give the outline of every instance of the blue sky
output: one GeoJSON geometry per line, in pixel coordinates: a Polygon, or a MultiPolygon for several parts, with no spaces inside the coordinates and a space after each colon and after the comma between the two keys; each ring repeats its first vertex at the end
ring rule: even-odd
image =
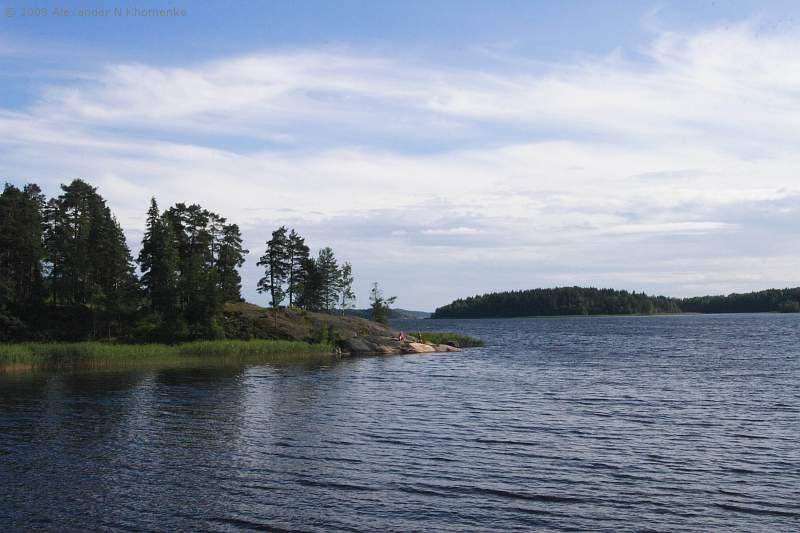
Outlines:
{"type": "Polygon", "coordinates": [[[197,202],[241,224],[251,254],[243,272],[246,298],[265,304],[266,298],[255,293],[256,261],[271,230],[282,223],[297,228],[315,249],[329,244],[355,267],[359,305],[365,306],[369,283],[379,281],[401,307],[430,310],[457,297],[488,291],[577,284],[644,290],[678,296],[798,285],[800,129],[800,6],[792,2],[405,2],[235,2],[235,7],[211,2],[37,2],[47,16],[24,16],[31,3],[2,0],[0,26],[0,178],[19,184],[33,180],[55,195],[59,184],[80,176],[97,185],[115,211],[136,252],[149,196],[155,194],[163,206],[179,201],[197,202]],[[79,16],[76,8],[184,8],[183,17],[79,16]],[[56,16],[55,10],[70,9],[73,16],[56,16]]]}

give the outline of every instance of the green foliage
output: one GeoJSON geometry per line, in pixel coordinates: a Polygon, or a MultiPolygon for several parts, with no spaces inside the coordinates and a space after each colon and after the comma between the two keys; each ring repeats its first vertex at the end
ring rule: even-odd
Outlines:
{"type": "Polygon", "coordinates": [[[303,260],[301,266],[301,277],[302,281],[299,286],[299,293],[296,302],[299,306],[307,310],[314,311],[321,310],[323,306],[322,287],[322,274],[316,259],[308,257],[303,260]]]}
{"type": "Polygon", "coordinates": [[[53,301],[62,304],[86,304],[98,309],[100,315],[105,313],[111,316],[103,316],[106,325],[114,319],[113,315],[121,313],[136,305],[136,283],[132,261],[122,230],[103,199],[92,186],[81,180],[75,180],[68,185],[62,185],[63,194],[49,202],[45,211],[47,224],[45,234],[45,241],[50,274],[49,281],[53,301]]]}
{"type": "Polygon", "coordinates": [[[17,307],[32,307],[41,303],[43,295],[42,261],[44,257],[43,236],[43,210],[45,199],[37,185],[27,185],[21,190],[7,183],[0,197],[0,311],[8,306],[17,307]]]}
{"type": "Polygon", "coordinates": [[[329,247],[323,247],[315,258],[310,257],[305,241],[293,228],[290,232],[284,225],[272,232],[272,237],[266,244],[265,254],[259,259],[258,266],[264,266],[264,276],[258,281],[257,290],[263,293],[269,293],[272,297],[270,304],[274,309],[278,309],[281,303],[288,295],[290,307],[298,306],[307,310],[333,312],[340,304],[344,310],[355,298],[352,289],[353,278],[351,265],[345,262],[340,269],[334,251],[329,247]]]}
{"type": "Polygon", "coordinates": [[[287,250],[288,268],[287,287],[288,304],[290,308],[296,303],[302,291],[303,283],[305,277],[303,268],[305,263],[309,258],[310,249],[305,244],[305,240],[293,228],[288,235],[287,250]]]}
{"type": "Polygon", "coordinates": [[[234,302],[241,301],[241,277],[238,271],[244,264],[245,256],[250,252],[242,247],[243,242],[238,225],[234,224],[222,226],[221,238],[217,252],[216,263],[220,293],[223,302],[234,302]]]}
{"type": "Polygon", "coordinates": [[[270,305],[277,310],[287,294],[283,287],[288,278],[291,267],[288,232],[284,225],[272,232],[272,237],[266,244],[266,251],[256,264],[265,268],[265,275],[259,281],[257,285],[258,292],[268,292],[271,296],[270,305]]]}
{"type": "Polygon", "coordinates": [[[148,213],[146,230],[139,259],[143,285],[152,310],[160,317],[161,325],[150,332],[156,335],[159,340],[212,339],[225,338],[222,323],[222,310],[225,301],[240,301],[241,279],[236,269],[241,266],[248,251],[243,248],[239,227],[235,224],[228,224],[226,219],[195,204],[188,206],[180,202],[160,215],[155,199],[153,199],[148,213]]]}
{"type": "Polygon", "coordinates": [[[0,366],[19,365],[48,368],[67,368],[116,363],[127,364],[139,362],[144,363],[155,361],[173,361],[178,362],[183,359],[228,358],[267,361],[273,358],[291,355],[296,358],[309,356],[332,355],[333,351],[329,344],[310,344],[298,341],[254,340],[248,341],[227,340],[223,341],[198,341],[177,345],[155,344],[117,344],[94,342],[66,343],[36,343],[0,344],[0,366]]]}
{"type": "Polygon", "coordinates": [[[674,313],[688,312],[693,313],[723,313],[800,312],[800,288],[773,289],[743,294],[732,294],[725,296],[708,296],[679,299],[618,290],[573,287],[492,293],[461,299],[437,309],[431,318],[475,318],[498,317],[577,315],[608,315],[674,313]]]}
{"type": "Polygon", "coordinates": [[[164,322],[168,323],[176,320],[179,312],[178,303],[178,267],[179,259],[176,248],[176,239],[170,218],[160,213],[156,200],[152,197],[147,216],[146,229],[142,242],[141,250],[137,260],[142,274],[140,282],[144,289],[151,308],[155,312],[160,314],[164,322]]]}
{"type": "Polygon", "coordinates": [[[340,338],[331,324],[327,325],[323,324],[320,327],[314,330],[309,341],[314,344],[319,344],[330,345],[335,343],[340,338]]]}
{"type": "Polygon", "coordinates": [[[377,282],[374,282],[370,294],[370,300],[373,320],[381,324],[387,324],[388,322],[390,311],[390,307],[396,300],[396,296],[385,298],[377,282]]]}
{"type": "Polygon", "coordinates": [[[352,307],[356,298],[352,288],[354,280],[352,272],[352,267],[349,262],[345,262],[339,270],[338,277],[336,284],[336,288],[338,293],[339,303],[339,307],[343,314],[352,307]]]}
{"type": "Polygon", "coordinates": [[[484,342],[480,339],[455,333],[443,332],[421,332],[417,335],[419,341],[421,342],[433,344],[444,344],[460,348],[473,347],[480,347],[484,346],[484,342]]]}
{"type": "MultiPolygon", "coordinates": [[[[136,261],[142,274],[138,280],[122,229],[95,187],[79,179],[62,186],[62,194],[48,202],[35,184],[21,190],[8,184],[0,195],[0,340],[92,340],[101,338],[157,342],[180,342],[197,339],[222,339],[232,333],[241,338],[253,337],[252,325],[232,325],[222,314],[225,303],[242,301],[240,272],[246,253],[238,226],[199,205],[179,203],[162,212],[155,198],[151,198],[141,249],[136,261]]],[[[258,289],[271,295],[277,329],[280,305],[288,295],[290,307],[299,305],[306,309],[331,312],[339,305],[346,309],[354,297],[352,269],[348,262],[339,268],[332,248],[323,248],[313,260],[303,239],[297,232],[282,226],[274,232],[258,265],[266,268],[258,289]]]]}
{"type": "Polygon", "coordinates": [[[319,280],[319,293],[321,309],[329,313],[333,311],[336,305],[338,297],[338,284],[340,275],[337,263],[333,250],[329,247],[325,247],[320,250],[316,261],[319,280]]]}
{"type": "Polygon", "coordinates": [[[689,298],[679,300],[679,305],[684,312],[709,313],[785,312],[800,312],[800,288],[788,288],[786,289],[772,289],[761,291],[741,294],[735,293],[725,296],[708,296],[689,298]]]}
{"type": "Polygon", "coordinates": [[[436,310],[431,318],[468,318],[573,315],[610,315],[668,313],[680,313],[681,309],[675,300],[661,296],[653,297],[645,294],[621,290],[572,287],[491,293],[457,300],[436,310]]]}

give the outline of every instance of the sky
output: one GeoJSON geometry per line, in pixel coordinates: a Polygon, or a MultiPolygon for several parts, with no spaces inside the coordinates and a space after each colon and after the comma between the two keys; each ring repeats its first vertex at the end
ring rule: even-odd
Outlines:
{"type": "Polygon", "coordinates": [[[376,282],[404,308],[430,311],[459,297],[494,291],[573,285],[619,288],[675,296],[728,293],[800,285],[800,6],[797,2],[713,1],[658,2],[412,1],[61,2],[0,0],[0,182],[39,184],[50,197],[59,194],[59,185],[80,177],[97,186],[125,230],[133,254],[137,253],[151,195],[165,208],[177,202],[198,203],[240,225],[250,255],[242,271],[245,299],[265,305],[268,298],[255,292],[257,261],[272,230],[284,224],[303,234],[314,252],[327,245],[353,266],[358,307],[367,307],[370,283],[376,282]],[[141,15],[146,9],[175,9],[178,16],[141,15]]]}

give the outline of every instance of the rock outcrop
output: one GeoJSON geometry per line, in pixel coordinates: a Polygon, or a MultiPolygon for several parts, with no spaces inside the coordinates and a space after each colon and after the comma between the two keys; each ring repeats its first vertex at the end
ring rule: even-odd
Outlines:
{"type": "Polygon", "coordinates": [[[318,313],[297,309],[282,309],[277,312],[250,303],[225,304],[224,327],[227,338],[245,340],[254,338],[299,340],[309,342],[332,342],[343,354],[357,355],[451,352],[462,350],[449,345],[418,342],[413,336],[404,341],[397,340],[398,332],[390,327],[357,317],[318,313]]]}
{"type": "Polygon", "coordinates": [[[394,354],[421,353],[452,352],[460,352],[461,349],[442,344],[429,344],[412,341],[400,341],[395,338],[382,336],[370,335],[363,336],[355,336],[345,340],[340,343],[340,348],[344,354],[355,355],[394,354]]]}

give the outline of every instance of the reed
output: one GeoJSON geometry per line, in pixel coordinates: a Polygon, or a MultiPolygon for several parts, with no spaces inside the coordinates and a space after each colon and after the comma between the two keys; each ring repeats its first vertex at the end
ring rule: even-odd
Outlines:
{"type": "Polygon", "coordinates": [[[156,362],[163,363],[173,361],[223,359],[257,361],[300,359],[307,357],[334,356],[334,350],[330,344],[312,344],[296,341],[268,340],[222,340],[218,341],[198,341],[175,345],[157,344],[118,344],[98,342],[60,343],[30,343],[0,344],[0,367],[70,368],[103,364],[130,364],[156,362]]]}
{"type": "Polygon", "coordinates": [[[421,342],[432,344],[444,344],[460,348],[473,347],[480,347],[484,346],[484,342],[481,339],[455,333],[445,332],[420,332],[418,336],[421,342]]]}

